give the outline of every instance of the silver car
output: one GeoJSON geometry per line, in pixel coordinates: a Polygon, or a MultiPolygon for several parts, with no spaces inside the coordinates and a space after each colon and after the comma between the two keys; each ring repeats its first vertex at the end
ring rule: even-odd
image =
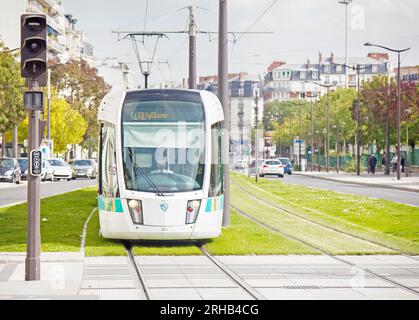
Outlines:
{"type": "Polygon", "coordinates": [[[94,160],[74,160],[69,162],[72,168],[72,178],[74,179],[81,178],[85,178],[96,179],[97,175],[97,171],[96,164],[94,160]]]}
{"type": "Polygon", "coordinates": [[[18,161],[12,158],[0,158],[0,181],[4,181],[6,182],[20,184],[21,180],[21,170],[18,161]]]}

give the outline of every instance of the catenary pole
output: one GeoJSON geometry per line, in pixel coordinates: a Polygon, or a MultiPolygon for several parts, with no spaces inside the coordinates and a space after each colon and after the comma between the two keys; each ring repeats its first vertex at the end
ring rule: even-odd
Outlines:
{"type": "Polygon", "coordinates": [[[197,55],[196,57],[197,49],[197,36],[196,23],[194,13],[194,6],[189,6],[188,8],[190,15],[189,22],[190,20],[189,27],[189,89],[196,89],[197,87],[197,55]]]}
{"type": "Polygon", "coordinates": [[[231,221],[230,214],[230,167],[229,163],[230,161],[229,148],[230,118],[229,94],[228,75],[228,39],[227,0],[219,0],[219,46],[218,69],[218,95],[224,110],[225,121],[224,122],[224,134],[227,135],[224,139],[226,145],[224,147],[225,152],[227,153],[224,158],[224,182],[225,190],[224,209],[223,226],[229,226],[231,221]]]}

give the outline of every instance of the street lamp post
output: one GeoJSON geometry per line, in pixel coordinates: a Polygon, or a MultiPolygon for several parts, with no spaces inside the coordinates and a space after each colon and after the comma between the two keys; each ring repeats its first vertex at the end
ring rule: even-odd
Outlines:
{"type": "Polygon", "coordinates": [[[363,67],[359,65],[354,66],[350,66],[346,64],[342,65],[343,64],[336,64],[334,65],[339,65],[345,67],[347,71],[348,70],[350,69],[356,71],[357,73],[357,105],[356,109],[357,131],[356,136],[357,142],[356,140],[357,146],[357,175],[360,176],[361,174],[361,150],[360,123],[360,74],[361,70],[364,70],[368,67],[363,67]]]}
{"type": "MultiPolygon", "coordinates": [[[[342,0],[337,3],[345,5],[345,50],[345,62],[347,66],[349,64],[348,51],[348,5],[354,0],[342,0]]],[[[345,76],[346,84],[346,88],[349,88],[349,77],[348,70],[345,70],[345,76]]]]}
{"type": "Polygon", "coordinates": [[[313,101],[311,101],[311,172],[314,172],[314,159],[315,155],[314,138],[314,110],[313,101]]]}
{"type": "Polygon", "coordinates": [[[316,134],[318,134],[318,171],[320,174],[321,170],[321,144],[322,136],[320,131],[318,130],[317,129],[316,134]]]}
{"type": "Polygon", "coordinates": [[[368,46],[378,47],[392,52],[396,52],[398,55],[398,65],[397,88],[397,130],[398,134],[397,149],[397,180],[401,180],[401,53],[406,52],[412,48],[401,49],[399,50],[390,48],[380,45],[372,44],[368,42],[363,45],[368,46]]]}
{"type": "Polygon", "coordinates": [[[315,82],[310,81],[306,81],[306,83],[312,83],[319,86],[323,87],[327,89],[327,98],[326,115],[327,119],[326,120],[327,124],[326,129],[326,170],[328,174],[330,171],[330,163],[329,159],[330,147],[330,90],[331,88],[336,86],[336,83],[330,84],[323,84],[315,82]]]}

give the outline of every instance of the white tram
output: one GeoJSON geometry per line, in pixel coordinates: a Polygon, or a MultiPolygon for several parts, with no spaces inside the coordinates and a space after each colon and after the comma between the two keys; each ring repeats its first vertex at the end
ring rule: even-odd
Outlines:
{"type": "Polygon", "coordinates": [[[204,91],[161,89],[157,90],[139,90],[108,94],[102,102],[99,112],[100,131],[99,156],[99,193],[98,202],[101,233],[103,237],[111,239],[136,240],[194,240],[216,238],[221,234],[224,202],[223,165],[223,146],[225,141],[221,124],[224,120],[223,109],[217,97],[211,93],[204,91]]]}

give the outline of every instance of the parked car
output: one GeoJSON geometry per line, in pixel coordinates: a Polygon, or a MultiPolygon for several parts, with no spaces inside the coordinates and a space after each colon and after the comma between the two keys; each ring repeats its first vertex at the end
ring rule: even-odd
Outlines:
{"type": "Polygon", "coordinates": [[[72,177],[72,170],[70,166],[62,159],[57,158],[55,159],[51,159],[47,160],[52,168],[53,172],[53,180],[66,180],[71,181],[72,177]]]}
{"type": "Polygon", "coordinates": [[[285,174],[284,168],[281,162],[277,160],[265,160],[262,164],[259,170],[260,176],[260,177],[264,177],[270,175],[275,175],[281,178],[283,178],[285,174]]]}
{"type": "Polygon", "coordinates": [[[20,184],[21,180],[21,170],[19,164],[17,160],[12,158],[0,158],[0,181],[4,181],[6,182],[20,184]]]}
{"type": "Polygon", "coordinates": [[[284,167],[285,174],[292,175],[293,173],[293,166],[292,161],[288,158],[278,158],[277,160],[281,162],[284,167]]]}
{"type": "Polygon", "coordinates": [[[248,168],[248,163],[244,160],[237,160],[234,165],[235,169],[244,169],[248,168]]]}
{"type": "Polygon", "coordinates": [[[21,178],[22,180],[26,180],[28,176],[28,168],[29,162],[28,158],[19,158],[18,161],[21,171],[21,178]]]}
{"type": "Polygon", "coordinates": [[[43,161],[41,177],[42,181],[54,181],[54,170],[49,161],[43,161]]]}
{"type": "Polygon", "coordinates": [[[85,178],[96,179],[97,175],[97,169],[96,162],[93,160],[74,160],[70,162],[70,164],[72,168],[72,178],[74,179],[81,178],[85,178]]]}

